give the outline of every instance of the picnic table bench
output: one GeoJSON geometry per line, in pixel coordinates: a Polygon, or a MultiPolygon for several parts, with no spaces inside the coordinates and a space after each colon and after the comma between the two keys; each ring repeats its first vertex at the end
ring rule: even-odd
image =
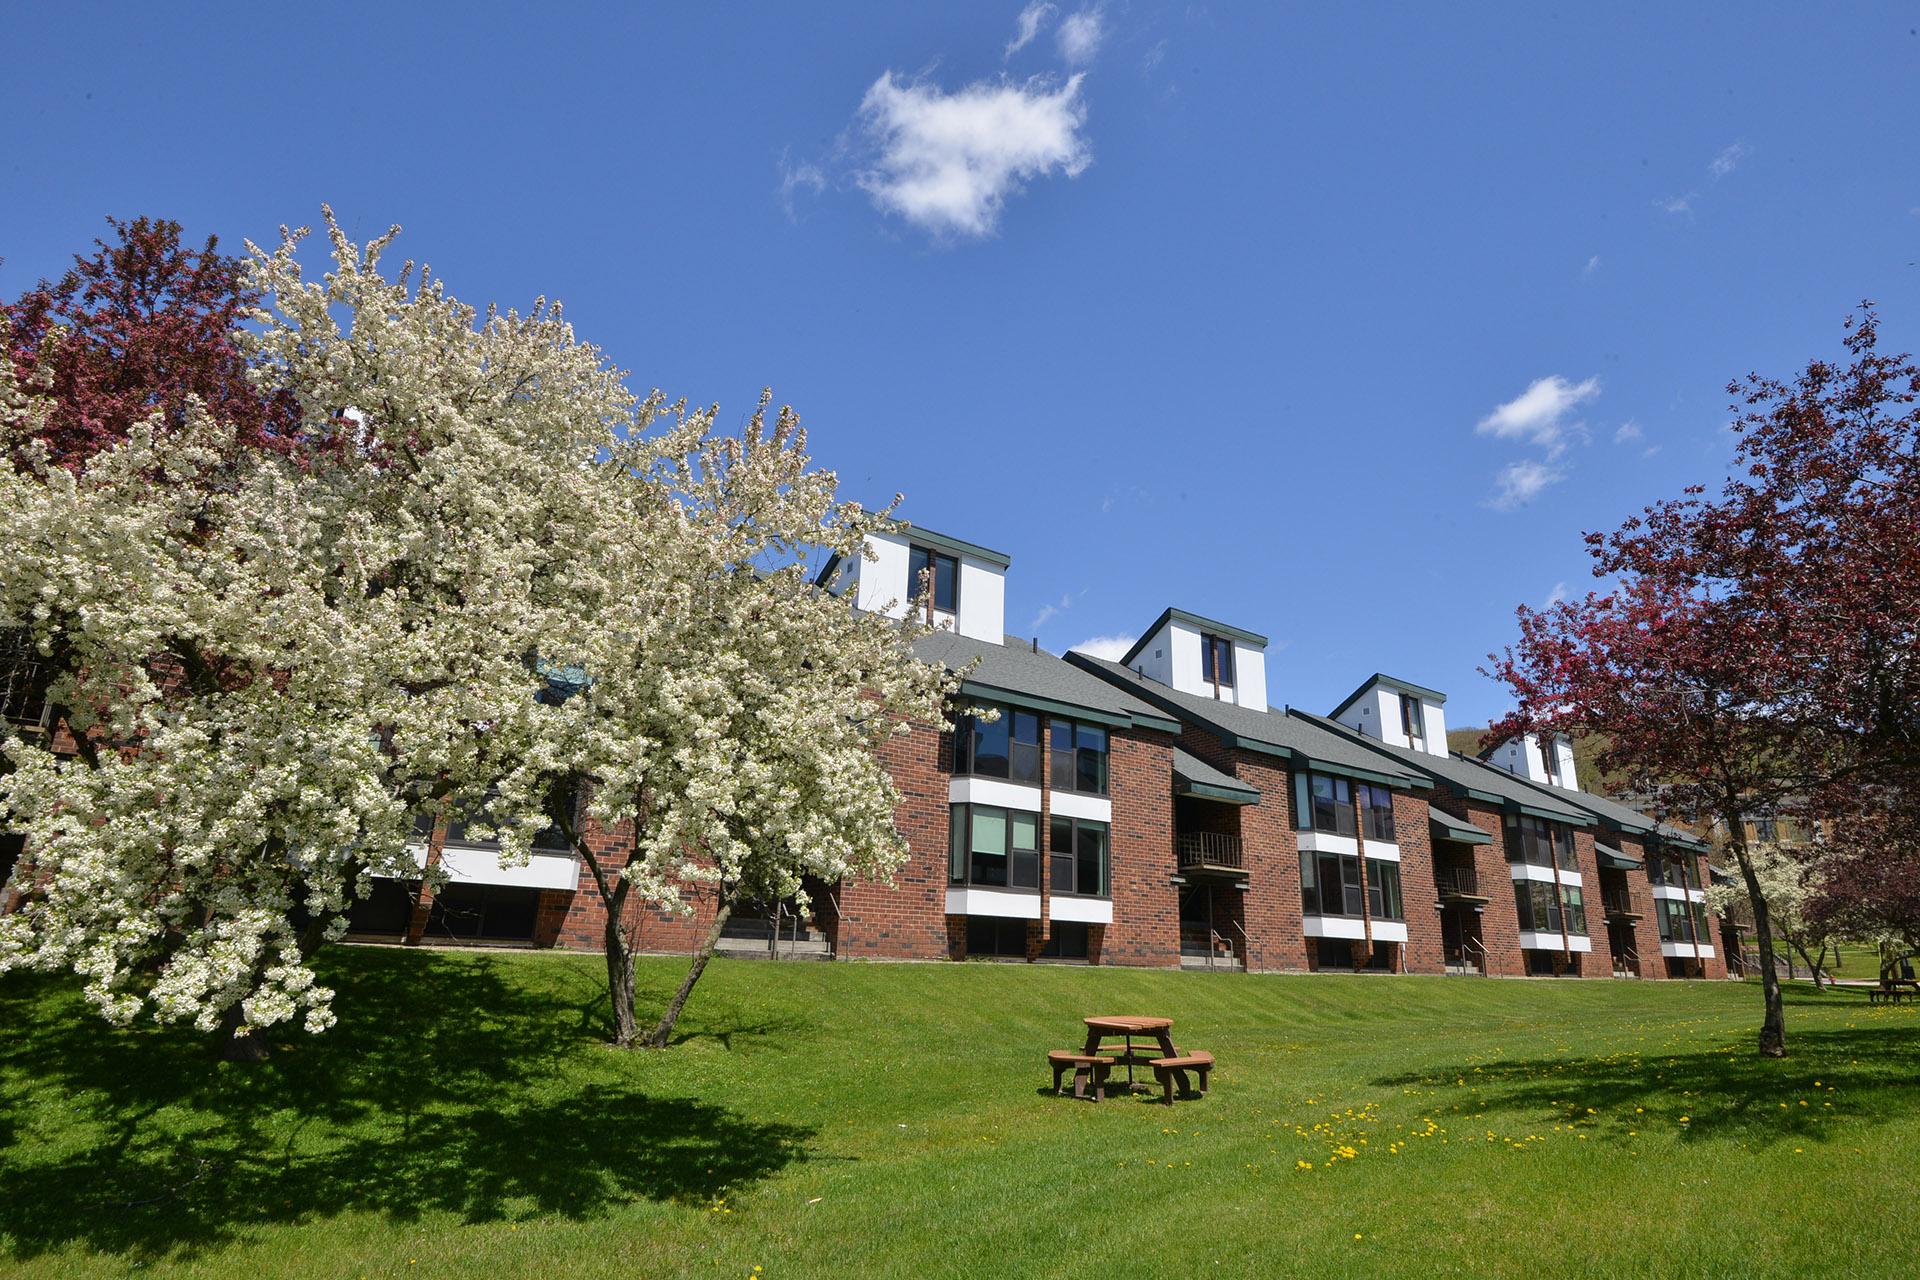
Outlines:
{"type": "Polygon", "coordinates": [[[1088,1030],[1082,1051],[1054,1050],[1048,1053],[1055,1094],[1061,1092],[1063,1076],[1068,1069],[1074,1070],[1075,1097],[1086,1097],[1090,1088],[1095,1100],[1104,1100],[1106,1084],[1113,1067],[1126,1067],[1128,1092],[1133,1088],[1133,1067],[1150,1066],[1169,1106],[1173,1102],[1176,1084],[1181,1096],[1205,1095],[1214,1061],[1212,1054],[1201,1051],[1184,1052],[1172,1042],[1170,1018],[1139,1016],[1101,1016],[1082,1019],[1088,1030]],[[1119,1046],[1103,1045],[1103,1041],[1118,1037],[1124,1042],[1119,1046]],[[1190,1073],[1198,1082],[1197,1091],[1191,1087],[1190,1073]],[[1146,1042],[1136,1046],[1136,1037],[1146,1042]]]}

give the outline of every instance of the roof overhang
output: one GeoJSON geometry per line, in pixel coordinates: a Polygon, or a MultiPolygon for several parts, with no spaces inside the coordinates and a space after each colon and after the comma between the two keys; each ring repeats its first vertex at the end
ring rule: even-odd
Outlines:
{"type": "Polygon", "coordinates": [[[1430,825],[1439,830],[1440,838],[1457,843],[1472,844],[1494,844],[1494,837],[1463,819],[1456,818],[1429,804],[1430,825]]]}
{"type": "Polygon", "coordinates": [[[960,693],[964,696],[1113,728],[1139,727],[1177,735],[1181,731],[1178,723],[1170,719],[1091,708],[1006,689],[971,680],[962,682],[960,693]]]}
{"type": "Polygon", "coordinates": [[[1596,853],[1600,865],[1603,869],[1634,870],[1644,867],[1644,862],[1631,856],[1616,848],[1596,841],[1596,853]]]}

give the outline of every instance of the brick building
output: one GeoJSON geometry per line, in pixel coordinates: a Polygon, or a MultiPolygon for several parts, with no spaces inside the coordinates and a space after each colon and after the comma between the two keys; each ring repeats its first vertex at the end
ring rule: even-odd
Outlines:
{"type": "MultiPolygon", "coordinates": [[[[1707,844],[1624,804],[1580,790],[1567,741],[1498,743],[1480,760],[1447,750],[1444,693],[1376,673],[1327,716],[1270,705],[1262,634],[1169,607],[1120,661],[1049,653],[1004,631],[1008,555],[920,528],[874,535],[862,560],[825,566],[819,585],[865,611],[924,617],[940,630],[916,643],[918,657],[967,673],[947,723],[918,725],[882,748],[901,800],[895,819],[912,852],[890,883],[809,884],[807,908],[791,902],[739,906],[723,937],[729,950],[884,960],[982,959],[1269,970],[1608,977],[1726,976],[1704,913],[1707,844]]],[[[456,818],[418,831],[417,858],[445,876],[437,893],[419,882],[384,881],[351,917],[357,937],[598,949],[607,921],[591,873],[556,830],[541,834],[525,866],[501,867],[497,851],[456,818]]],[[[633,904],[627,922],[645,951],[689,951],[707,931],[713,901],[697,896],[691,917],[633,904]]],[[[46,707],[17,663],[8,720],[47,733],[46,707]]],[[[588,825],[587,842],[604,873],[624,863],[627,834],[588,825]]],[[[19,843],[0,838],[0,859],[13,860],[19,843]]]]}

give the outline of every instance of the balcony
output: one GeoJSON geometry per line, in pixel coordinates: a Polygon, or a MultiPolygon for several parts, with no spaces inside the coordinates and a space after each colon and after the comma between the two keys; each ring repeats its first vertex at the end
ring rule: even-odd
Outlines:
{"type": "Polygon", "coordinates": [[[6,722],[22,730],[43,730],[48,726],[51,709],[45,695],[49,676],[37,654],[18,637],[9,636],[0,641],[0,710],[6,722]]]}
{"type": "Polygon", "coordinates": [[[1480,891],[1475,870],[1471,866],[1451,867],[1435,867],[1435,881],[1442,901],[1486,903],[1491,899],[1480,891]]]}
{"type": "Polygon", "coordinates": [[[1632,902],[1630,894],[1624,890],[1607,890],[1603,896],[1604,908],[1607,919],[1632,922],[1640,920],[1641,914],[1632,902]]]}
{"type": "Polygon", "coordinates": [[[1183,872],[1219,872],[1238,875],[1246,875],[1246,866],[1242,845],[1239,836],[1213,832],[1183,832],[1175,835],[1175,848],[1178,869],[1183,872]]]}

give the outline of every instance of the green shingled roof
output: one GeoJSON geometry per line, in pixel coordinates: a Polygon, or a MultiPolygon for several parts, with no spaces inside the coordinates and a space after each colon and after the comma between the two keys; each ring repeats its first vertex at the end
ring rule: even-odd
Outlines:
{"type": "Polygon", "coordinates": [[[1178,793],[1236,804],[1250,804],[1259,801],[1260,791],[1244,782],[1215,768],[1186,751],[1176,747],[1173,753],[1174,791],[1178,793]]]}
{"type": "Polygon", "coordinates": [[[1016,637],[1006,637],[1007,643],[997,645],[944,630],[921,638],[913,644],[917,657],[957,670],[977,660],[961,689],[966,696],[1053,714],[1071,716],[1112,727],[1136,726],[1178,733],[1178,723],[1153,706],[1016,637]]]}
{"type": "Polygon", "coordinates": [[[1455,817],[1429,805],[1430,825],[1440,829],[1441,837],[1458,843],[1477,844],[1494,844],[1494,837],[1466,820],[1455,817]]]}
{"type": "Polygon", "coordinates": [[[1611,798],[1586,791],[1547,786],[1510,773],[1486,761],[1478,761],[1483,767],[1501,773],[1521,785],[1582,810],[1599,819],[1603,825],[1643,838],[1651,836],[1682,847],[1704,852],[1709,846],[1690,833],[1662,822],[1642,812],[1611,798]]]}
{"type": "Polygon", "coordinates": [[[1330,719],[1295,709],[1288,714],[1340,736],[1362,749],[1381,755],[1460,794],[1505,808],[1515,809],[1555,821],[1584,826],[1593,825],[1593,819],[1587,812],[1558,801],[1506,773],[1456,753],[1445,757],[1390,745],[1368,737],[1330,719]]]}
{"type": "Polygon", "coordinates": [[[1366,749],[1279,711],[1248,708],[1229,702],[1184,693],[1144,677],[1118,663],[1074,652],[1066,660],[1187,724],[1210,730],[1225,743],[1291,760],[1317,770],[1402,788],[1426,786],[1425,779],[1394,767],[1366,749]]]}

